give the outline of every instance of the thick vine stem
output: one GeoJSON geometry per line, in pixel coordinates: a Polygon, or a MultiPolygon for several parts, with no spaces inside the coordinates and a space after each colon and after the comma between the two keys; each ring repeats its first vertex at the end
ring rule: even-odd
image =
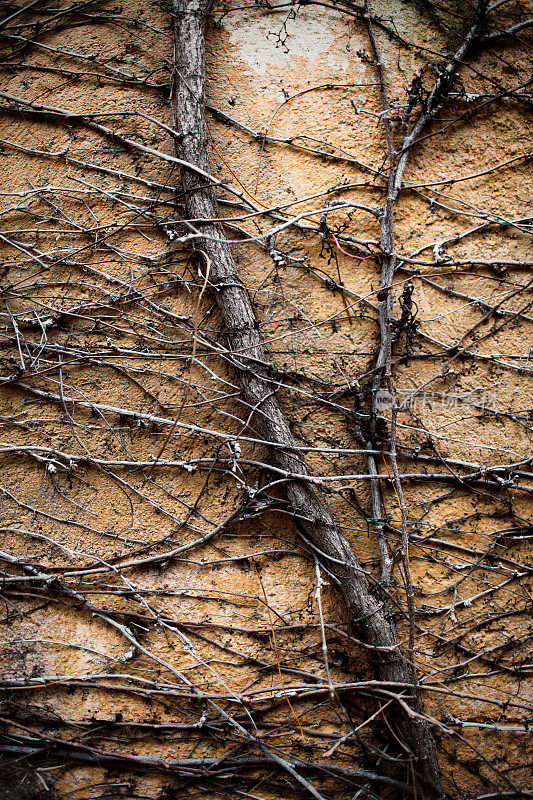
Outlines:
{"type": "MultiPolygon", "coordinates": [[[[205,263],[206,276],[215,296],[225,327],[227,340],[239,370],[240,385],[245,400],[254,411],[254,425],[265,441],[277,444],[270,451],[273,466],[304,476],[308,474],[305,463],[299,453],[280,407],[267,369],[256,366],[267,361],[253,308],[245,288],[240,280],[233,256],[220,222],[197,224],[205,238],[198,241],[197,246],[205,263]]],[[[369,644],[376,648],[377,670],[382,681],[412,684],[411,667],[400,648],[396,632],[382,604],[371,594],[368,581],[349,543],[327,506],[310,482],[293,480],[287,483],[287,495],[293,511],[305,530],[305,535],[319,554],[325,567],[337,580],[353,622],[362,630],[369,644]]],[[[175,82],[173,100],[176,134],[176,156],[192,165],[182,170],[182,182],[189,217],[198,220],[219,218],[214,188],[198,172],[210,173],[205,116],[205,27],[211,4],[209,0],[173,0],[175,32],[175,82]]],[[[397,707],[396,725],[401,739],[412,753],[419,778],[416,788],[417,797],[432,800],[444,797],[435,744],[429,723],[422,715],[418,699],[397,707]]]]}

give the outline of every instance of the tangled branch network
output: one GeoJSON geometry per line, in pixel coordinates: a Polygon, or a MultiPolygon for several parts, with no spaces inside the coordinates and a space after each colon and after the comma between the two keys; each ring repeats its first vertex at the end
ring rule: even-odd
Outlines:
{"type": "Polygon", "coordinates": [[[1,304],[0,309],[0,541],[2,618],[0,750],[5,796],[11,800],[170,800],[175,798],[279,800],[363,800],[381,798],[484,800],[530,796],[527,749],[531,704],[531,566],[533,307],[531,268],[531,27],[527,4],[513,0],[457,2],[310,0],[304,2],[169,0],[150,2],[0,3],[1,304]]]}

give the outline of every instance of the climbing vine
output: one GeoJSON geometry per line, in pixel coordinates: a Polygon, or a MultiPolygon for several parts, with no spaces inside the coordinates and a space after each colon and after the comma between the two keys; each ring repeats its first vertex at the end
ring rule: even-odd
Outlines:
{"type": "Polygon", "coordinates": [[[518,2],[332,2],[171,3],[48,2],[2,3],[1,189],[0,512],[3,617],[0,751],[8,798],[319,798],[500,798],[526,794],[530,659],[531,417],[531,155],[531,26],[525,5],[518,2]],[[304,30],[327,42],[315,65],[295,39],[304,30]]]}

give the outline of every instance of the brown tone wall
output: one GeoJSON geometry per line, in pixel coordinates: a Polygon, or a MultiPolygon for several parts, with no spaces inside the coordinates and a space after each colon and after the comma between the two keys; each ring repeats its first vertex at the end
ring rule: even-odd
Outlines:
{"type": "MultiPolygon", "coordinates": [[[[414,769],[393,732],[397,695],[410,687],[384,687],[375,680],[374,655],[347,616],[335,587],[300,536],[284,497],[284,476],[272,473],[250,409],[241,399],[212,294],[190,253],[171,135],[170,87],[174,68],[170,10],[165,5],[97,2],[71,6],[4,6],[0,150],[2,170],[2,308],[0,413],[3,652],[2,750],[9,797],[127,798],[222,797],[291,798],[309,791],[289,773],[259,761],[258,740],[291,760],[320,797],[411,797],[414,769]]],[[[409,559],[415,602],[416,660],[425,710],[434,722],[448,797],[517,797],[527,789],[528,617],[531,606],[527,551],[531,530],[531,189],[530,43],[526,30],[480,47],[460,69],[447,105],[411,152],[394,221],[399,263],[393,286],[395,327],[393,356],[396,397],[410,402],[398,414],[399,463],[408,511],[409,559]],[[412,280],[412,306],[404,290],[412,280]]],[[[385,402],[374,443],[387,549],[395,559],[390,585],[384,588],[365,446],[375,353],[379,344],[380,264],[378,209],[383,207],[387,155],[377,75],[362,15],[353,7],[241,5],[216,6],[208,35],[208,116],[213,174],[220,181],[221,215],[258,317],[281,403],[314,478],[395,620],[403,643],[408,634],[398,495],[390,485],[390,410],[385,402]]],[[[380,1],[371,5],[399,142],[409,87],[418,86],[418,109],[472,21],[460,6],[380,1]]],[[[528,17],[524,4],[505,3],[486,22],[489,31],[504,31],[528,17]]]]}

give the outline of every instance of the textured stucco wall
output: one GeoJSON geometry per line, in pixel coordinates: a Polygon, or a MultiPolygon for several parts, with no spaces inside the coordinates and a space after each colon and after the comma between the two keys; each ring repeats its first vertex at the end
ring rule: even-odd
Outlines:
{"type": "MultiPolygon", "coordinates": [[[[21,247],[4,242],[4,295],[1,406],[3,551],[30,567],[7,566],[18,576],[42,568],[82,593],[85,604],[50,587],[50,596],[8,583],[3,655],[4,713],[30,728],[42,725],[48,735],[78,737],[107,721],[166,724],[159,735],[119,726],[94,746],[157,759],[222,755],[235,743],[201,737],[182,726],[197,720],[183,676],[235,712],[259,711],[273,695],[279,699],[261,722],[288,722],[271,744],[320,761],[329,748],[314,733],[348,733],[376,710],[375,699],[363,691],[346,700],[351,721],[327,698],[287,704],[289,688],[324,676],[313,559],[303,551],[284,505],[254,514],[197,548],[169,560],[164,553],[208,535],[242,501],[244,480],[238,470],[206,472],[193,459],[231,457],[223,436],[240,437],[243,459],[266,461],[236,389],[235,377],[216,348],[220,324],[207,296],[197,309],[201,280],[167,231],[180,228],[168,188],[179,185],[176,166],[116,145],[72,119],[66,127],[48,116],[3,112],[0,120],[4,229],[21,247]],[[201,433],[175,429],[164,456],[182,465],[162,468],[154,477],[107,462],[154,460],[171,426],[117,415],[105,405],[201,426],[201,433]],[[175,314],[200,320],[212,339],[191,365],[191,328],[176,323],[175,314]],[[53,464],[57,452],[93,456],[93,463],[53,464]],[[83,305],[46,327],[27,319],[83,305]],[[153,556],[160,560],[121,571],[106,567],[153,556]],[[60,396],[59,403],[20,388],[20,383],[60,396]],[[142,195],[154,202],[143,215],[131,208],[142,195]],[[99,411],[73,407],[72,398],[97,403],[99,411]],[[123,635],[126,627],[144,645],[143,653],[123,635]],[[116,625],[94,612],[96,607],[109,611],[116,625]],[[96,163],[129,176],[97,172],[96,163]],[[278,673],[277,662],[300,673],[278,673]],[[44,269],[34,248],[46,253],[44,269]]],[[[417,605],[417,655],[427,712],[462,737],[438,736],[443,772],[450,798],[527,788],[527,682],[512,669],[526,660],[529,595],[524,574],[532,476],[518,477],[529,491],[474,489],[405,479],[404,488],[414,534],[428,539],[411,545],[411,567],[417,605]]],[[[273,10],[216,8],[208,36],[208,101],[240,125],[210,115],[213,173],[258,203],[296,216],[340,199],[375,208],[383,203],[382,167],[386,153],[377,80],[363,23],[325,6],[273,10]],[[283,141],[259,142],[245,128],[283,141]]],[[[418,357],[395,368],[399,398],[436,376],[446,360],[420,356],[450,346],[484,316],[477,299],[494,305],[528,278],[528,267],[472,265],[472,261],[528,262],[530,170],[531,122],[522,105],[507,98],[416,147],[404,178],[407,186],[395,214],[398,253],[414,260],[397,273],[396,297],[410,276],[418,309],[418,357]],[[488,220],[523,220],[459,237],[488,220]],[[476,174],[517,157],[510,165],[449,186],[442,182],[476,174]],[[438,261],[443,251],[470,266],[438,261]]],[[[333,405],[335,389],[350,389],[369,370],[378,340],[379,256],[355,260],[356,247],[325,247],[319,237],[285,229],[270,244],[286,255],[276,260],[254,243],[234,248],[260,319],[271,363],[301,376],[279,395],[314,476],[363,475],[368,468],[353,432],[354,393],[346,395],[344,416],[333,405]],[[315,390],[333,402],[315,402],[315,390]]],[[[87,16],[41,30],[30,26],[7,31],[45,44],[17,52],[17,40],[7,39],[3,86],[9,95],[83,114],[106,114],[97,120],[171,156],[169,135],[144,115],[172,124],[166,87],[119,83],[127,70],[166,85],[172,72],[172,45],[168,9],[147,4],[139,26],[139,4],[125,1],[119,9],[97,4],[114,19],[87,16]]],[[[531,313],[525,292],[506,303],[512,322],[477,344],[430,386],[434,394],[399,416],[399,438],[434,462],[402,461],[403,473],[444,472],[429,437],[443,455],[485,469],[529,458],[531,313]],[[498,414],[479,411],[486,392],[498,414]]],[[[451,47],[450,36],[413,2],[373,2],[373,13],[406,40],[429,49],[416,53],[378,29],[392,100],[403,103],[414,76],[451,47]]],[[[41,776],[59,796],[79,800],[117,795],[129,798],[169,796],[190,796],[175,775],[71,764],[60,761],[41,776]]],[[[378,547],[350,494],[370,506],[368,479],[324,480],[328,499],[366,570],[379,578],[378,547]]],[[[372,679],[366,648],[347,642],[347,622],[340,597],[326,584],[321,597],[329,628],[331,677],[338,683],[372,679]]],[[[476,69],[460,71],[466,94],[493,91],[489,80],[525,82],[529,52],[524,39],[477,56],[476,69]]],[[[379,242],[377,219],[359,208],[329,212],[328,223],[360,240],[379,242]]],[[[262,217],[245,218],[245,206],[224,204],[222,214],[239,218],[229,236],[260,235],[275,223],[262,217]]],[[[370,756],[360,740],[348,737],[332,758],[346,766],[368,766],[370,756]]],[[[383,484],[384,505],[397,532],[399,516],[397,496],[383,484]]],[[[293,796],[258,779],[254,798],[293,796]]],[[[398,563],[390,592],[400,608],[405,599],[398,563]]],[[[221,797],[219,790],[203,786],[196,797],[221,797]]],[[[480,326],[480,337],[503,319],[497,316],[480,326]]],[[[382,742],[366,725],[362,730],[370,745],[382,742]]],[[[39,780],[16,773],[16,780],[39,788],[39,780]]],[[[429,87],[436,73],[428,66],[422,78],[429,87]]],[[[515,3],[501,25],[522,13],[515,3]]],[[[385,475],[391,467],[384,455],[377,466],[385,475]]],[[[398,534],[389,533],[389,546],[397,551],[398,534]]],[[[405,619],[398,613],[399,630],[406,637],[405,619]]]]}

